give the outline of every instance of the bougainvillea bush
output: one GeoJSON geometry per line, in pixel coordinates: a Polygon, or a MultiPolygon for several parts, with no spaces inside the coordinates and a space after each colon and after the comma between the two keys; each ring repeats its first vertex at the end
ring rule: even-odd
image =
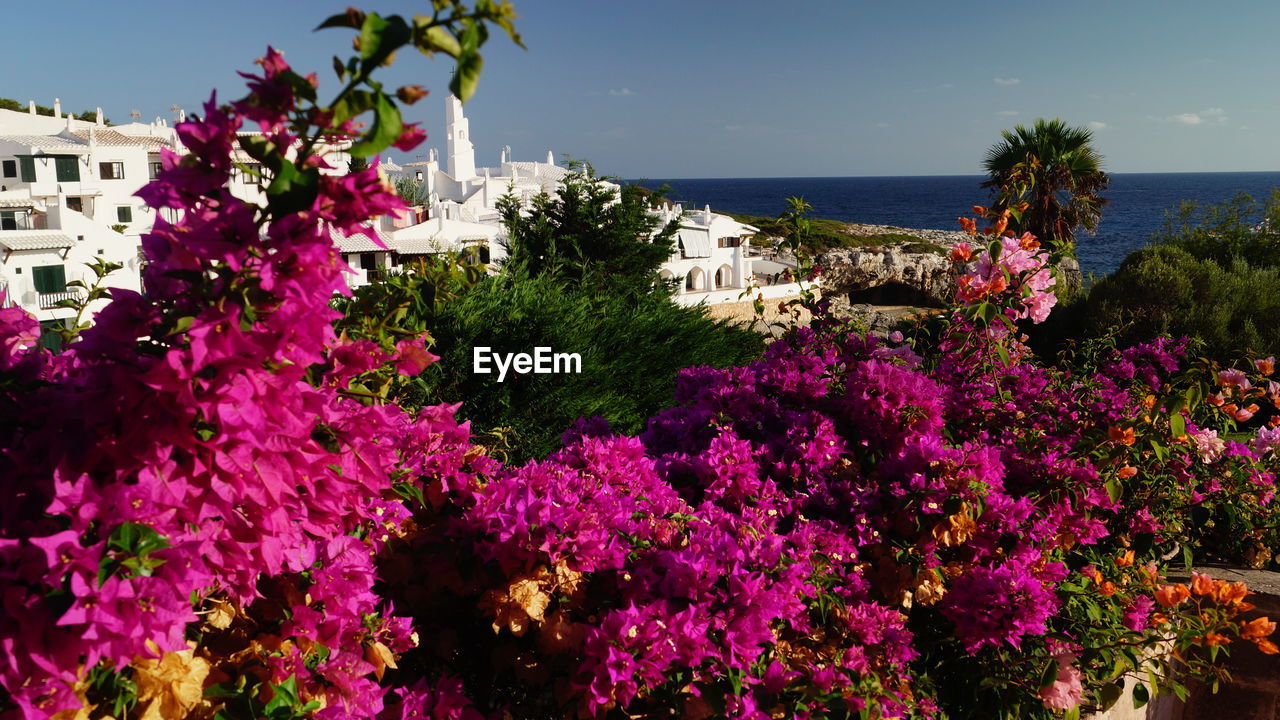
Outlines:
{"type": "Polygon", "coordinates": [[[144,238],[146,296],[120,291],[77,342],[55,357],[38,348],[38,325],[16,308],[0,310],[0,604],[0,716],[30,718],[257,718],[1050,717],[1106,705],[1138,677],[1147,649],[1162,648],[1151,670],[1158,688],[1179,691],[1181,678],[1213,676],[1211,661],[1234,638],[1274,653],[1269,619],[1245,620],[1247,588],[1195,575],[1187,584],[1166,581],[1161,559],[1200,541],[1187,509],[1212,506],[1258,517],[1269,511],[1280,431],[1262,427],[1246,441],[1222,438],[1274,372],[1272,361],[1213,377],[1217,392],[1184,393],[1175,344],[1163,342],[1109,353],[1090,374],[1041,367],[1018,342],[1017,322],[1038,320],[1053,306],[1053,276],[1034,238],[993,236],[988,248],[959,250],[959,299],[935,350],[921,355],[898,337],[882,342],[826,318],[790,332],[747,368],[684,370],[673,405],[632,438],[587,418],[566,431],[562,451],[506,468],[473,443],[451,404],[408,414],[386,400],[396,377],[418,373],[432,361],[424,339],[388,330],[359,337],[334,334],[330,298],[346,290],[329,229],[352,234],[401,203],[372,170],[323,175],[329,141],[358,136],[353,154],[422,141],[370,73],[407,44],[459,58],[458,93],[473,86],[485,21],[510,29],[509,6],[478,2],[474,12],[442,1],[434,17],[410,21],[351,12],[327,23],[360,29],[359,56],[337,70],[345,87],[328,107],[315,105],[316,78],[300,76],[269,50],[246,98],[177,126],[188,155],[167,154],[159,178],[141,193],[150,206],[181,211],[144,238]],[[265,206],[246,203],[225,190],[237,148],[262,162],[272,175],[265,206]],[[353,119],[368,109],[376,116],[363,136],[353,119]]]}

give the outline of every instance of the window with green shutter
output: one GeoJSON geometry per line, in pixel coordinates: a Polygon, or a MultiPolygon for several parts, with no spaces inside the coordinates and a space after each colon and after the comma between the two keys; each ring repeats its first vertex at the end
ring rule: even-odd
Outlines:
{"type": "Polygon", "coordinates": [[[63,347],[62,337],[58,330],[62,325],[62,321],[56,320],[51,321],[40,321],[41,334],[40,341],[41,346],[50,351],[56,353],[61,351],[63,347]]]}
{"type": "Polygon", "coordinates": [[[65,268],[63,265],[32,267],[32,276],[36,291],[41,294],[66,292],[65,268]]]}
{"type": "Polygon", "coordinates": [[[58,182],[76,182],[80,181],[79,163],[77,158],[73,156],[59,156],[54,158],[56,171],[56,177],[58,182]]]}
{"type": "Polygon", "coordinates": [[[132,223],[132,211],[130,206],[117,206],[117,218],[120,223],[132,223]]]}
{"type": "Polygon", "coordinates": [[[20,181],[25,182],[36,182],[36,177],[34,158],[29,156],[19,157],[20,181]]]}

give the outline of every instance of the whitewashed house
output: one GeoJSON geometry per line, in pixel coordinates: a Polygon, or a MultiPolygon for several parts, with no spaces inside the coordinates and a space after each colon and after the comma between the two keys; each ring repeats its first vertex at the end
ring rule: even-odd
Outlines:
{"type": "Polygon", "coordinates": [[[124,266],[107,279],[107,286],[140,290],[140,234],[150,228],[154,215],[132,194],[150,179],[160,147],[173,144],[172,132],[160,132],[158,126],[106,127],[99,110],[96,123],[61,116],[60,103],[55,101],[54,117],[36,115],[34,102],[25,113],[0,109],[0,285],[5,291],[7,305],[20,305],[47,327],[74,314],[73,309],[56,307],[59,302],[80,296],[84,291],[66,286],[75,279],[91,285],[95,276],[84,264],[98,257],[124,266]]]}
{"type": "Polygon", "coordinates": [[[745,289],[754,285],[753,257],[749,255],[750,239],[759,231],[755,227],[738,222],[727,216],[713,213],[707,205],[700,211],[685,212],[679,204],[658,211],[664,222],[679,221],[675,248],[660,273],[663,278],[678,281],[677,301],[688,305],[705,301],[709,304],[736,301],[745,289]]]}

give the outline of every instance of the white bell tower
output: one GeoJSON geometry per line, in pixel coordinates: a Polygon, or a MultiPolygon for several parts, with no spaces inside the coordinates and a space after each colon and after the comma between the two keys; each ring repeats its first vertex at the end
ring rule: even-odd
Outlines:
{"type": "Polygon", "coordinates": [[[462,103],[457,97],[450,95],[446,101],[447,153],[446,173],[456,180],[467,180],[476,177],[474,148],[469,138],[469,122],[464,116],[462,103]]]}

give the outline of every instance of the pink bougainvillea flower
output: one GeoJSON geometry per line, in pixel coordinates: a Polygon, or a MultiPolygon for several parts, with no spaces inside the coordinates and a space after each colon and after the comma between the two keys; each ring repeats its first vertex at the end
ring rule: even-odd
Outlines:
{"type": "Polygon", "coordinates": [[[393,361],[399,373],[403,375],[416,375],[421,373],[431,364],[440,358],[425,349],[425,340],[421,338],[409,340],[401,340],[396,344],[397,354],[393,361]]]}
{"type": "Polygon", "coordinates": [[[1073,664],[1075,657],[1071,655],[1065,655],[1054,658],[1058,664],[1058,672],[1057,676],[1052,684],[1039,690],[1038,694],[1046,708],[1054,710],[1070,710],[1079,706],[1082,700],[1084,692],[1082,681],[1083,675],[1073,664]]]}
{"type": "Polygon", "coordinates": [[[427,134],[417,123],[406,125],[404,130],[393,143],[393,146],[402,151],[411,151],[427,139],[427,134]]]}

